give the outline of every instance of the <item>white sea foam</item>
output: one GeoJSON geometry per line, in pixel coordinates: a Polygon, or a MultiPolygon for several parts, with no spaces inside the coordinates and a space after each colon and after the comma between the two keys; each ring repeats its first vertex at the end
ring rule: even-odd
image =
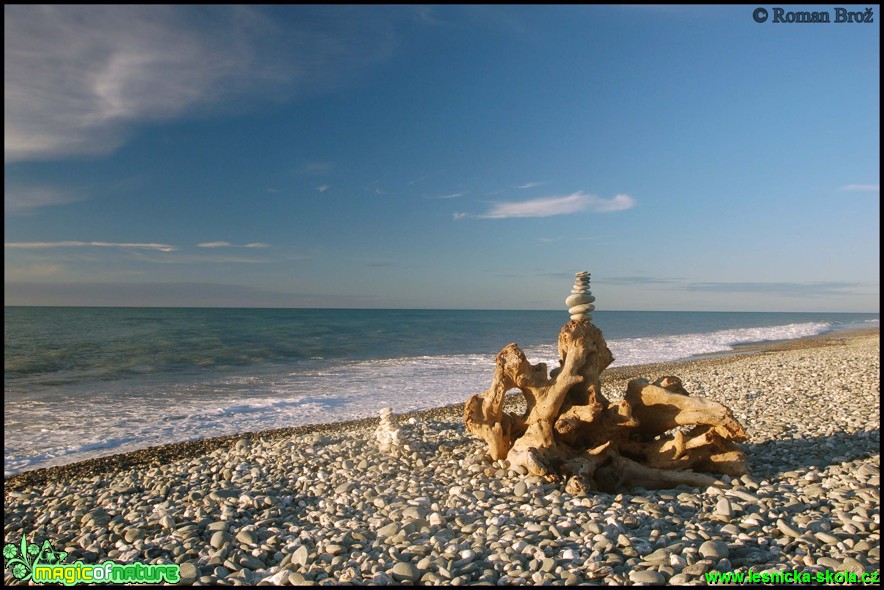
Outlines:
{"type": "MultiPolygon", "coordinates": [[[[400,413],[464,402],[468,396],[488,388],[494,368],[494,353],[487,354],[424,356],[331,363],[313,358],[297,367],[260,374],[230,375],[205,382],[165,385],[162,391],[138,388],[89,396],[69,404],[23,403],[6,405],[6,424],[18,423],[28,427],[16,429],[16,437],[5,436],[5,474],[9,475],[29,469],[50,466],[162,444],[253,431],[376,416],[379,408],[390,406],[400,413]]],[[[828,323],[806,323],[760,328],[746,328],[694,334],[612,340],[608,342],[618,366],[670,361],[697,355],[727,352],[742,343],[800,338],[824,333],[833,327],[828,323]]],[[[546,362],[550,370],[558,365],[556,346],[551,344],[524,349],[531,363],[546,362]]]]}
{"type": "Polygon", "coordinates": [[[640,364],[664,362],[701,355],[733,351],[735,346],[748,343],[797,339],[821,334],[830,330],[833,324],[822,322],[814,323],[791,324],[782,326],[735,329],[706,333],[644,338],[630,338],[612,341],[609,345],[616,359],[612,366],[626,366],[640,364]]]}

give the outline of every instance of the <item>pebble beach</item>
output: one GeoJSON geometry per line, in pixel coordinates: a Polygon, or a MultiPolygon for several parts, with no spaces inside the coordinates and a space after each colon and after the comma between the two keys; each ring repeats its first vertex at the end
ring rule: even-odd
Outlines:
{"type": "MultiPolygon", "coordinates": [[[[49,540],[56,550],[68,552],[66,562],[179,564],[182,582],[203,585],[442,585],[707,584],[707,573],[842,572],[875,573],[880,571],[880,335],[875,329],[748,348],[733,355],[608,370],[602,374],[603,392],[612,402],[622,398],[628,379],[677,374],[691,395],[705,396],[727,405],[748,432],[749,475],[734,479],[724,476],[711,488],[633,489],[614,494],[570,495],[561,483],[549,483],[487,459],[483,442],[465,432],[461,404],[399,416],[401,445],[382,453],[375,437],[378,418],[194,441],[18,474],[4,481],[4,544],[49,540]]],[[[510,395],[507,409],[519,411],[520,398],[510,395]]],[[[7,568],[5,584],[21,584],[7,568]]]]}

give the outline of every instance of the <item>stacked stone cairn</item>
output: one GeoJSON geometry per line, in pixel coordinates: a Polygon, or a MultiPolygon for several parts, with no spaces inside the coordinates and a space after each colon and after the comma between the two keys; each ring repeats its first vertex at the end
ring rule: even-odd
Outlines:
{"type": "Polygon", "coordinates": [[[391,453],[400,445],[400,429],[398,423],[392,413],[392,408],[387,407],[380,410],[380,421],[375,433],[381,451],[385,453],[391,453]]]}
{"type": "Polygon", "coordinates": [[[592,320],[591,312],[596,308],[592,304],[596,299],[591,293],[589,286],[590,280],[590,273],[584,271],[576,273],[574,286],[572,287],[571,294],[565,301],[566,305],[569,306],[569,313],[572,320],[582,320],[580,319],[592,320]]]}

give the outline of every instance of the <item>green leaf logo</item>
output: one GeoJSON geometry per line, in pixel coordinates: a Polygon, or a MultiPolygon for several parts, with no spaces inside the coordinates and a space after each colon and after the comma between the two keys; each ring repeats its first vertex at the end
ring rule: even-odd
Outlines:
{"type": "Polygon", "coordinates": [[[35,543],[28,543],[26,538],[22,537],[20,544],[6,543],[3,547],[3,556],[5,560],[5,568],[11,570],[13,576],[20,581],[27,581],[31,579],[33,570],[39,564],[46,564],[55,565],[61,563],[67,556],[66,552],[55,551],[48,539],[44,541],[42,547],[35,543]]]}

